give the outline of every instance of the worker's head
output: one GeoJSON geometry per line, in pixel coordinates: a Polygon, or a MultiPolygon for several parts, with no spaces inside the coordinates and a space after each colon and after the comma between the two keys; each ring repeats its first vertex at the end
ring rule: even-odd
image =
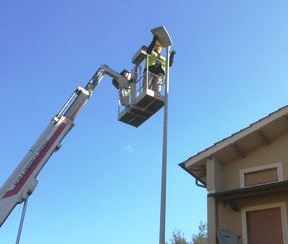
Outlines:
{"type": "Polygon", "coordinates": [[[130,81],[132,77],[132,75],[131,71],[124,69],[120,74],[125,77],[128,81],[130,81]]]}
{"type": "Polygon", "coordinates": [[[158,41],[160,40],[156,40],[154,48],[159,54],[161,52],[163,47],[161,43],[158,41]]]}

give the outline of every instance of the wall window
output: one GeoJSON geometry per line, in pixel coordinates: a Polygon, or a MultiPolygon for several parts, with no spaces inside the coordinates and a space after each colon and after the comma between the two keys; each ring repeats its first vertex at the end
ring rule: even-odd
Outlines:
{"type": "Polygon", "coordinates": [[[271,164],[268,164],[250,168],[242,169],[240,171],[240,187],[247,187],[264,184],[271,183],[284,180],[283,179],[282,163],[275,163],[271,164]]]}

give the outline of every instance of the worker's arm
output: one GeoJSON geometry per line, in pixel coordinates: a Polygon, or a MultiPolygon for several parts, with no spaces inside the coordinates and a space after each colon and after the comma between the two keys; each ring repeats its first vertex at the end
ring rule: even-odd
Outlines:
{"type": "Polygon", "coordinates": [[[146,52],[148,53],[146,54],[151,54],[151,52],[152,52],[154,47],[157,40],[159,39],[157,35],[155,35],[154,34],[153,39],[149,45],[146,52]]]}

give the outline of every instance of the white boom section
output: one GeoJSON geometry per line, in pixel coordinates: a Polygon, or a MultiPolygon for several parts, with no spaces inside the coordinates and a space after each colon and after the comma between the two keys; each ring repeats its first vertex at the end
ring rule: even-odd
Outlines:
{"type": "Polygon", "coordinates": [[[33,192],[36,187],[38,182],[36,178],[39,173],[54,152],[58,150],[61,142],[74,124],[73,122],[75,118],[92,94],[94,89],[99,83],[105,74],[113,78],[118,82],[120,87],[128,87],[129,83],[125,78],[106,65],[102,65],[96,72],[88,83],[85,88],[78,87],[62,108],[59,113],[53,117],[50,123],[11,175],[0,189],[0,228],[16,205],[23,202],[33,192]]]}

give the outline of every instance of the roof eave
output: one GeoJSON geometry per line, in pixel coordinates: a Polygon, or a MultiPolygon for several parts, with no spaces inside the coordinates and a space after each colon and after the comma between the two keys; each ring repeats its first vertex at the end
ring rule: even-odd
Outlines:
{"type": "Polygon", "coordinates": [[[186,161],[183,162],[178,164],[179,166],[191,175],[196,179],[196,183],[198,181],[202,184],[203,184],[204,187],[206,187],[206,182],[201,179],[194,174],[193,171],[189,170],[186,166],[186,161]]]}
{"type": "Polygon", "coordinates": [[[282,117],[283,116],[287,116],[288,112],[288,106],[285,106],[257,121],[253,123],[247,127],[218,142],[204,150],[193,156],[184,161],[186,167],[188,168],[194,164],[206,159],[206,158],[213,157],[214,154],[234,143],[235,143],[240,140],[252,133],[258,130],[259,130],[270,123],[282,117]]]}

